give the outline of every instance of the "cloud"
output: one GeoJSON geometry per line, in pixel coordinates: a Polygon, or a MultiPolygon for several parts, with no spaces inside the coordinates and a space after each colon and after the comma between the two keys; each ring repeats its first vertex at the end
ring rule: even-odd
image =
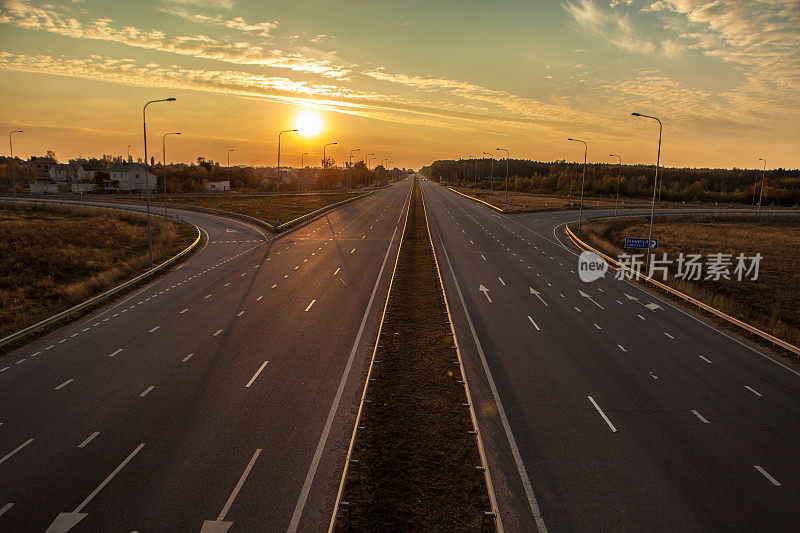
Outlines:
{"type": "MultiPolygon", "coordinates": [[[[607,11],[598,6],[593,0],[581,0],[576,3],[570,1],[564,2],[564,8],[587,34],[600,38],[613,45],[628,52],[650,55],[658,54],[668,57],[676,57],[682,51],[682,46],[678,43],[671,41],[652,41],[641,34],[634,26],[627,15],[622,15],[614,11],[607,11]]],[[[629,2],[611,2],[612,7],[622,3],[629,4],[629,2]]]]}
{"type": "Polygon", "coordinates": [[[239,16],[227,19],[219,15],[215,15],[211,16],[198,13],[191,13],[183,9],[167,8],[160,8],[163,12],[183,18],[194,22],[222,26],[244,32],[253,33],[265,37],[269,36],[270,32],[277,26],[277,22],[273,21],[267,21],[255,23],[249,23],[245,21],[243,17],[239,16]]]}
{"type": "Polygon", "coordinates": [[[199,7],[208,7],[218,9],[222,9],[231,10],[234,6],[234,0],[164,0],[165,4],[184,6],[189,5],[199,7]]]}
{"type": "MultiPolygon", "coordinates": [[[[220,41],[203,34],[170,36],[159,30],[145,30],[130,26],[119,27],[112,25],[113,20],[106,18],[97,18],[84,23],[54,10],[35,7],[24,2],[12,0],[4,3],[0,12],[0,24],[8,24],[27,29],[50,32],[78,39],[88,39],[115,42],[138,48],[148,49],[188,56],[240,64],[255,65],[311,73],[331,78],[345,78],[351,71],[335,62],[339,59],[332,53],[318,52],[307,47],[300,51],[286,51],[278,49],[268,49],[246,42],[236,42],[220,41]]],[[[235,25],[252,27],[238,17],[224,22],[235,25]]]]}

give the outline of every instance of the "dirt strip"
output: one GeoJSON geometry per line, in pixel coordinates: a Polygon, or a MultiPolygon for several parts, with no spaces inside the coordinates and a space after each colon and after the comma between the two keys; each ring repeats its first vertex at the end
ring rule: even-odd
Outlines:
{"type": "Polygon", "coordinates": [[[367,393],[367,399],[356,439],[348,481],[341,500],[349,504],[339,512],[336,531],[483,531],[484,513],[491,508],[482,472],[476,468],[481,464],[470,418],[446,310],[430,244],[419,184],[415,183],[404,239],[379,345],[375,358],[378,363],[367,393]]]}

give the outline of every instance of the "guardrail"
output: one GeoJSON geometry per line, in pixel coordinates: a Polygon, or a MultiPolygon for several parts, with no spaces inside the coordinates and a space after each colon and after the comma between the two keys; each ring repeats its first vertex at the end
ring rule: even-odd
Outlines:
{"type": "MultiPolygon", "coordinates": [[[[728,322],[740,327],[751,333],[777,345],[795,354],[800,355],[800,348],[751,325],[727,314],[703,302],[648,276],[639,274],[639,279],[642,279],[664,290],[669,293],[697,306],[728,322]]],[[[616,260],[604,253],[587,244],[573,233],[569,226],[565,226],[567,234],[574,244],[580,248],[594,252],[602,257],[617,270],[621,269],[636,275],[636,271],[620,263],[616,260]]]]}
{"type": "MultiPolygon", "coordinates": [[[[143,280],[164,269],[175,262],[195,248],[201,239],[201,231],[198,227],[193,225],[198,233],[196,238],[193,243],[177,254],[134,278],[70,308],[26,328],[0,339],[0,347],[21,339],[28,335],[57,322],[76,312],[81,311],[117,293],[133,286],[143,280]]],[[[126,210],[119,208],[95,206],[99,208],[104,208],[126,210]]]]}
{"type": "Polygon", "coordinates": [[[333,204],[330,204],[319,209],[296,218],[278,226],[277,231],[279,232],[292,226],[299,224],[340,206],[355,201],[373,193],[371,191],[333,204]]]}
{"type": "Polygon", "coordinates": [[[466,194],[459,191],[447,185],[447,189],[451,190],[451,191],[464,197],[485,205],[490,208],[498,212],[503,213],[503,210],[497,207],[490,203],[477,198],[466,194]]]}

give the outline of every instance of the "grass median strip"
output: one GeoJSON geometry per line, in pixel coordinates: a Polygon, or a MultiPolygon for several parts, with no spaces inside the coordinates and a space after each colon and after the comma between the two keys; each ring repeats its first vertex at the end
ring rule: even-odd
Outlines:
{"type": "Polygon", "coordinates": [[[373,531],[378,530],[416,531],[423,530],[451,531],[480,530],[490,505],[482,471],[478,467],[481,463],[467,407],[467,401],[427,231],[419,184],[415,184],[403,243],[376,356],[376,368],[369,386],[342,499],[347,505],[338,513],[337,530],[373,531]]]}

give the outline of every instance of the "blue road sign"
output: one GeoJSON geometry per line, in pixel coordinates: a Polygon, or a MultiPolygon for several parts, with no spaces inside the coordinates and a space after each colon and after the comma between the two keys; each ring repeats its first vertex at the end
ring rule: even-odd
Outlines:
{"type": "Polygon", "coordinates": [[[656,249],[658,245],[658,239],[650,239],[649,246],[648,245],[648,238],[642,238],[626,237],[624,243],[624,248],[637,249],[648,249],[648,247],[651,249],[656,249]]]}

